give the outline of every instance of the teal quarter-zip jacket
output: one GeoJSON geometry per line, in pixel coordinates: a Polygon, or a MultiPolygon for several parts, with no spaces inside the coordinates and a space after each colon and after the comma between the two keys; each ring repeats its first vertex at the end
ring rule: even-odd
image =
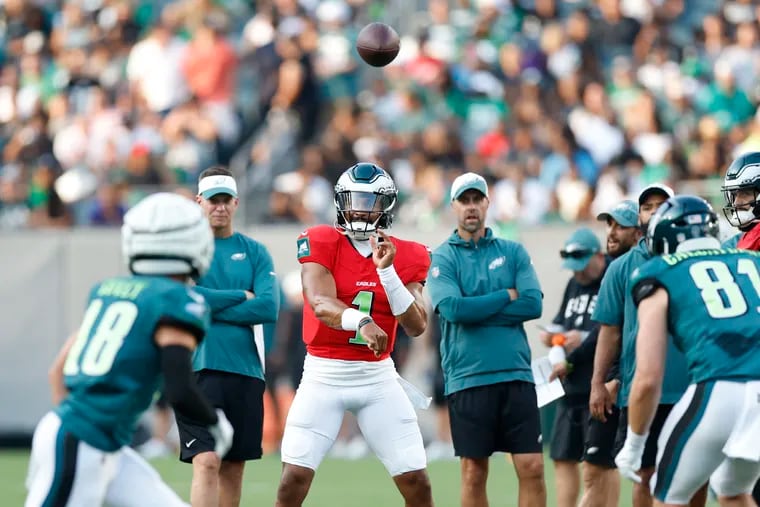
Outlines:
{"type": "Polygon", "coordinates": [[[262,360],[264,356],[263,331],[260,345],[256,343],[252,325],[276,322],[279,309],[280,293],[271,255],[262,244],[240,233],[234,233],[231,237],[215,239],[215,250],[213,260],[209,270],[196,284],[195,291],[203,295],[211,310],[211,327],[194,354],[193,367],[195,371],[211,369],[264,379],[262,360]],[[245,291],[251,291],[255,296],[247,300],[245,291]]]}
{"type": "Polygon", "coordinates": [[[533,383],[530,351],[523,323],[542,316],[542,293],[533,265],[525,248],[518,243],[494,237],[492,230],[488,228],[485,236],[477,242],[463,240],[456,231],[433,252],[427,284],[434,309],[440,315],[442,367],[445,381],[446,395],[469,388],[509,381],[524,381],[533,383]],[[516,289],[519,296],[513,301],[507,291],[510,287],[516,289]]]}
{"type": "MultiPolygon", "coordinates": [[[[651,257],[643,237],[639,243],[625,254],[613,261],[603,277],[592,319],[600,324],[621,327],[621,351],[620,362],[621,384],[617,402],[620,407],[627,407],[636,365],[636,339],[638,331],[638,320],[637,309],[631,293],[631,274],[651,257]]],[[[667,357],[663,382],[661,404],[675,404],[686,390],[689,382],[686,359],[683,353],[676,348],[673,339],[669,335],[667,357]]]]}

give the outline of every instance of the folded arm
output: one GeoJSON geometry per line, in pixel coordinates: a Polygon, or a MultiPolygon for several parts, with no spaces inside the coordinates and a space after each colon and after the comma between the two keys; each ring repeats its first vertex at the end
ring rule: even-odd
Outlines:
{"type": "Polygon", "coordinates": [[[252,325],[275,322],[278,315],[280,303],[280,294],[272,260],[266,252],[262,252],[257,258],[254,265],[253,290],[244,292],[245,301],[213,314],[213,320],[235,325],[252,325]]]}
{"type": "Polygon", "coordinates": [[[212,314],[215,314],[233,306],[237,305],[246,301],[246,293],[242,290],[236,290],[214,289],[200,286],[196,286],[192,289],[203,296],[211,310],[212,314]]]}
{"type": "Polygon", "coordinates": [[[508,302],[489,322],[494,325],[505,326],[514,326],[522,324],[527,321],[539,318],[542,313],[542,294],[540,290],[536,289],[529,289],[524,292],[519,292],[518,298],[508,302]]]}

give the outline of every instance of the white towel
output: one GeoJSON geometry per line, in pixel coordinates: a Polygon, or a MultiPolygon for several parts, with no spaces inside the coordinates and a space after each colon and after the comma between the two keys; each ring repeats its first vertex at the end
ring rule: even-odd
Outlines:
{"type": "Polygon", "coordinates": [[[398,376],[398,381],[407,395],[414,407],[418,409],[428,409],[433,398],[427,396],[415,386],[400,376],[398,376]]]}

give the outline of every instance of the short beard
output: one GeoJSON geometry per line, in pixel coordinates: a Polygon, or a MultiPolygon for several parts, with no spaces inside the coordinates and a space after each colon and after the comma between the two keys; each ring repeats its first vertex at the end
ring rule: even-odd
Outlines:
{"type": "Polygon", "coordinates": [[[462,228],[469,233],[472,234],[476,232],[481,229],[482,225],[482,221],[478,220],[474,223],[469,223],[465,221],[462,225],[462,228]]]}

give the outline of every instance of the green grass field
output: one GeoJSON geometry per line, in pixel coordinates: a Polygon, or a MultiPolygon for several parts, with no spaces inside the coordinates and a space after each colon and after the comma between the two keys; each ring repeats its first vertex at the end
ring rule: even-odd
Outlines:
{"type": "MultiPolygon", "coordinates": [[[[402,505],[401,498],[381,464],[374,457],[358,461],[326,460],[319,469],[309,497],[304,505],[316,507],[383,507],[402,505]]],[[[269,456],[262,460],[248,464],[244,481],[242,506],[273,506],[280,469],[279,457],[269,456]]],[[[0,504],[9,507],[22,505],[25,494],[24,481],[28,460],[28,453],[23,451],[0,451],[0,504]]],[[[489,484],[489,495],[492,507],[508,507],[517,506],[517,483],[513,468],[503,455],[492,457],[489,484]]],[[[429,470],[437,507],[457,507],[459,503],[459,466],[457,461],[430,463],[429,470]]],[[[187,500],[190,487],[191,468],[172,459],[160,459],[152,462],[165,481],[187,500]]],[[[554,506],[552,467],[547,465],[548,505],[554,506]]],[[[624,480],[621,507],[630,505],[630,484],[624,480]]]]}

